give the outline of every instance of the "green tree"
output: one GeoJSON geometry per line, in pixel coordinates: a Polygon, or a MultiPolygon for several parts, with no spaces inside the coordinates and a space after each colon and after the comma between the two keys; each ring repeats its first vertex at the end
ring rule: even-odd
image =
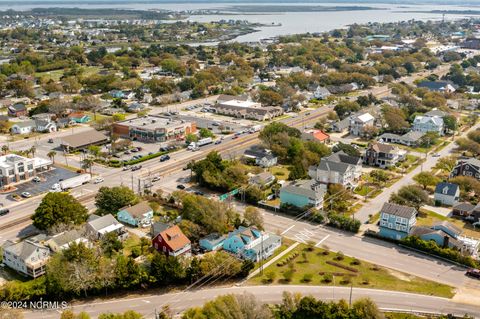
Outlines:
{"type": "Polygon", "coordinates": [[[418,174],[413,177],[413,180],[423,187],[424,190],[426,190],[428,186],[434,186],[440,182],[440,179],[433,174],[429,172],[425,171],[418,174]]]}
{"type": "Polygon", "coordinates": [[[452,133],[456,131],[457,129],[457,118],[451,115],[447,115],[443,117],[444,125],[446,132],[452,133]]]}
{"type": "Polygon", "coordinates": [[[438,159],[437,163],[435,166],[435,168],[440,170],[445,173],[449,174],[453,169],[455,166],[457,161],[455,157],[453,156],[445,156],[447,157],[442,157],[438,159]]]}
{"type": "Polygon", "coordinates": [[[211,130],[205,128],[201,128],[199,132],[200,137],[203,138],[213,137],[212,138],[215,136],[212,131],[209,131],[211,130]]]}
{"type": "Polygon", "coordinates": [[[393,193],[390,198],[390,201],[397,204],[402,205],[414,207],[418,210],[422,205],[426,204],[430,204],[431,201],[426,192],[417,186],[412,185],[408,185],[402,187],[397,193],[393,193]]]}
{"type": "Polygon", "coordinates": [[[35,211],[34,215],[32,216],[33,224],[35,227],[41,230],[46,230],[56,225],[62,224],[73,225],[78,225],[84,223],[88,217],[88,210],[82,205],[72,196],[66,193],[48,193],[42,200],[40,204],[35,211]]]}
{"type": "Polygon", "coordinates": [[[53,151],[49,151],[47,154],[47,155],[50,159],[50,161],[51,159],[54,165],[55,162],[55,157],[57,153],[56,152],[52,150],[53,151]]]}
{"type": "Polygon", "coordinates": [[[95,197],[95,204],[98,209],[97,212],[102,215],[109,214],[116,214],[120,208],[137,203],[137,198],[133,191],[129,188],[125,186],[116,186],[114,187],[101,187],[95,197]]]}
{"type": "Polygon", "coordinates": [[[254,226],[261,230],[263,229],[263,219],[262,215],[259,210],[255,207],[251,206],[247,206],[245,209],[244,215],[244,219],[247,223],[250,226],[254,226]]]}

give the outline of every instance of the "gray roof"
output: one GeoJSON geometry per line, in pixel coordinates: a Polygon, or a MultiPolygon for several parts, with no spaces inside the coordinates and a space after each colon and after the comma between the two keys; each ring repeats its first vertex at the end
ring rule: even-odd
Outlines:
{"type": "Polygon", "coordinates": [[[442,182],[437,184],[435,189],[435,193],[440,194],[448,195],[449,196],[455,196],[457,192],[458,188],[458,185],[456,184],[444,182],[442,182]],[[444,192],[445,189],[447,191],[446,194],[444,192]]]}
{"type": "Polygon", "coordinates": [[[457,236],[461,234],[462,232],[462,230],[460,228],[453,224],[447,221],[440,221],[442,222],[438,222],[433,225],[432,228],[437,230],[438,229],[444,228],[457,235],[457,236]]]}
{"type": "Polygon", "coordinates": [[[75,134],[62,137],[62,145],[67,145],[73,148],[76,148],[93,144],[108,141],[108,137],[104,134],[93,129],[75,134]]]}
{"type": "Polygon", "coordinates": [[[463,162],[469,164],[473,166],[477,166],[475,167],[480,168],[480,160],[477,159],[472,157],[473,158],[469,158],[465,160],[460,160],[463,162]]]}
{"type": "Polygon", "coordinates": [[[203,241],[207,241],[214,246],[215,246],[221,243],[225,240],[226,236],[225,235],[221,235],[217,233],[212,233],[201,239],[203,241]]]}
{"type": "Polygon", "coordinates": [[[269,234],[268,238],[264,239],[263,242],[260,242],[256,245],[252,247],[251,246],[251,250],[255,251],[257,254],[261,252],[263,246],[264,249],[279,241],[281,241],[281,237],[275,234],[269,234]]]}
{"type": "Polygon", "coordinates": [[[439,91],[444,89],[448,84],[452,85],[453,88],[457,87],[452,82],[446,81],[423,81],[418,84],[417,87],[421,87],[426,88],[433,91],[439,91]]]}
{"type": "Polygon", "coordinates": [[[331,155],[327,157],[321,158],[320,162],[317,168],[324,171],[335,171],[341,173],[345,173],[350,167],[355,166],[360,164],[360,157],[346,155],[343,151],[340,151],[331,155]]]}
{"type": "Polygon", "coordinates": [[[18,122],[13,124],[12,126],[17,126],[21,128],[27,127],[31,127],[35,126],[35,121],[31,120],[26,120],[28,121],[18,122]]]}
{"type": "Polygon", "coordinates": [[[81,231],[75,229],[65,232],[61,233],[52,237],[50,240],[59,246],[63,246],[64,245],[72,242],[83,237],[83,235],[81,231]]]}
{"type": "Polygon", "coordinates": [[[144,201],[145,202],[141,202],[133,206],[125,207],[121,208],[120,211],[126,211],[133,217],[141,217],[145,214],[151,211],[152,211],[152,209],[149,205],[148,202],[144,201]]]}
{"type": "Polygon", "coordinates": [[[155,222],[151,227],[151,231],[152,237],[155,237],[160,233],[170,228],[172,226],[170,225],[165,223],[159,222],[155,222]]]}
{"type": "Polygon", "coordinates": [[[25,241],[17,242],[19,243],[7,242],[4,246],[4,250],[10,252],[12,255],[17,256],[22,260],[24,260],[31,256],[37,249],[49,249],[44,246],[40,244],[32,242],[28,240],[23,240],[25,241]]]}
{"type": "Polygon", "coordinates": [[[304,196],[315,199],[320,200],[323,198],[326,192],[326,185],[318,183],[314,180],[298,180],[294,182],[281,188],[280,192],[287,192],[293,194],[304,196]]]}
{"type": "Polygon", "coordinates": [[[95,231],[99,231],[111,225],[119,224],[119,222],[115,219],[113,215],[109,214],[102,216],[101,217],[97,215],[90,215],[89,220],[88,218],[88,223],[95,231]]]}
{"type": "Polygon", "coordinates": [[[475,209],[475,205],[472,204],[467,202],[458,203],[458,204],[454,206],[453,207],[454,210],[463,211],[471,212],[472,211],[475,209]]]}
{"type": "Polygon", "coordinates": [[[435,234],[442,238],[447,237],[448,237],[448,240],[451,245],[458,248],[462,248],[463,244],[455,238],[453,237],[449,234],[442,230],[431,229],[431,228],[419,226],[416,226],[412,228],[410,235],[415,236],[421,237],[428,234],[435,234]]]}
{"type": "Polygon", "coordinates": [[[386,202],[383,206],[381,210],[381,213],[387,213],[387,214],[396,216],[404,218],[410,219],[415,216],[417,212],[415,208],[407,206],[400,205],[392,203],[386,202]]]}

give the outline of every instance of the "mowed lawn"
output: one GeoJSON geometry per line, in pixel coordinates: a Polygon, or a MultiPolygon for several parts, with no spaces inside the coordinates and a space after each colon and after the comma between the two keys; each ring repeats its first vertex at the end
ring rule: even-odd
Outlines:
{"type": "Polygon", "coordinates": [[[350,286],[377,289],[392,290],[451,298],[454,294],[453,287],[427,280],[401,272],[382,267],[350,257],[341,255],[322,249],[301,244],[275,263],[266,268],[263,274],[250,279],[249,283],[258,285],[273,284],[281,284],[334,286],[350,286]],[[290,261],[286,262],[289,257],[290,261]]]}

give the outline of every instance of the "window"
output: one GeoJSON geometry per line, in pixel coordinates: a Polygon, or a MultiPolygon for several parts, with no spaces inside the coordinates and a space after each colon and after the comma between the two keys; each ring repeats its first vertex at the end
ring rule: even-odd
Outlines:
{"type": "Polygon", "coordinates": [[[30,171],[33,170],[33,164],[29,164],[27,167],[29,171],[30,169],[30,171]]]}
{"type": "Polygon", "coordinates": [[[387,220],[389,217],[390,216],[386,213],[383,213],[382,215],[382,219],[387,220]]]}
{"type": "Polygon", "coordinates": [[[8,174],[10,176],[15,174],[14,170],[13,169],[9,169],[8,174]]]}

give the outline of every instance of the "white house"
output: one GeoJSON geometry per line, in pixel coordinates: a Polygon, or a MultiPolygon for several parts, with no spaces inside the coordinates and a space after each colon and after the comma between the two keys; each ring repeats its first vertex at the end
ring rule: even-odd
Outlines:
{"type": "Polygon", "coordinates": [[[8,241],[4,244],[3,257],[3,263],[9,267],[22,274],[33,278],[37,278],[45,273],[47,262],[50,256],[49,249],[42,245],[29,240],[25,240],[18,243],[8,241]]]}
{"type": "Polygon", "coordinates": [[[350,156],[341,151],[320,159],[320,163],[315,166],[311,166],[308,173],[311,178],[318,182],[326,184],[341,184],[346,187],[354,187],[361,175],[361,161],[360,157],[350,156]]]}
{"type": "Polygon", "coordinates": [[[451,206],[458,204],[460,195],[460,190],[458,185],[452,183],[442,182],[437,184],[435,190],[434,197],[435,203],[442,205],[451,206]]]}
{"type": "Polygon", "coordinates": [[[443,135],[444,131],[444,122],[442,117],[438,116],[421,115],[417,115],[414,120],[412,129],[415,131],[424,132],[422,133],[433,132],[440,134],[438,135],[443,135]]]}
{"type": "Polygon", "coordinates": [[[13,124],[10,129],[13,134],[28,134],[34,131],[36,124],[35,126],[35,121],[31,120],[27,120],[29,121],[20,122],[13,124]]]}
{"type": "Polygon", "coordinates": [[[374,125],[375,118],[369,113],[365,113],[351,118],[350,123],[350,134],[354,135],[355,136],[363,136],[365,127],[374,125]]]}
{"type": "Polygon", "coordinates": [[[325,99],[326,98],[331,95],[330,91],[326,88],[325,87],[317,86],[317,87],[313,94],[314,98],[321,100],[325,99]]]}

